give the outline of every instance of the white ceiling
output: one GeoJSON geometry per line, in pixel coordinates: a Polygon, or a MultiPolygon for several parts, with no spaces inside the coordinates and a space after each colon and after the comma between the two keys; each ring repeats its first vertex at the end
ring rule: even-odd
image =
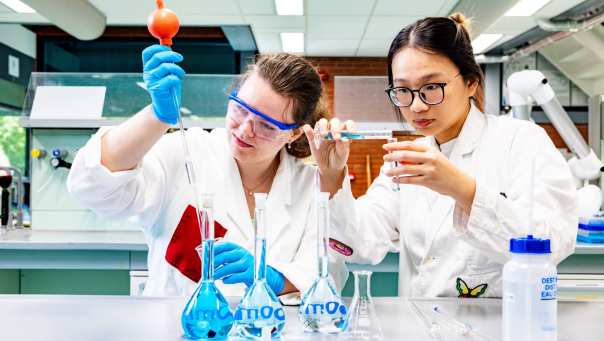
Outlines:
{"type": "MultiPolygon", "coordinates": [[[[423,0],[419,1],[399,0],[304,0],[304,16],[276,16],[274,0],[166,0],[166,6],[178,13],[182,26],[251,25],[260,52],[276,52],[281,50],[280,32],[305,32],[305,56],[386,56],[390,42],[397,32],[406,25],[424,16],[441,16],[449,14],[460,0],[423,0]]],[[[107,25],[145,25],[147,16],[154,8],[155,2],[151,0],[88,0],[107,16],[107,25]]],[[[535,26],[537,18],[554,16],[578,4],[582,0],[553,0],[533,17],[501,17],[485,31],[489,33],[505,33],[501,43],[535,26]]],[[[41,14],[17,14],[0,4],[0,23],[49,23],[41,14]]],[[[474,0],[478,1],[498,1],[496,0],[474,0]]]]}
{"type": "Polygon", "coordinates": [[[510,17],[502,16],[484,31],[487,33],[502,33],[504,35],[498,43],[502,43],[507,41],[522,33],[527,31],[537,25],[537,20],[542,19],[548,19],[554,17],[583,2],[585,0],[553,0],[532,16],[528,17],[510,17]]]}

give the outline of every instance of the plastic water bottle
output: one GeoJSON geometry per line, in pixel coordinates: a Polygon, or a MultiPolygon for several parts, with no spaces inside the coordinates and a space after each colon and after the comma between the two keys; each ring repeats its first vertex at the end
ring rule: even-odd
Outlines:
{"type": "Polygon", "coordinates": [[[534,238],[530,233],[526,238],[510,239],[510,251],[513,258],[506,263],[503,269],[503,341],[542,341],[557,340],[557,271],[555,265],[550,262],[550,240],[534,238]]]}

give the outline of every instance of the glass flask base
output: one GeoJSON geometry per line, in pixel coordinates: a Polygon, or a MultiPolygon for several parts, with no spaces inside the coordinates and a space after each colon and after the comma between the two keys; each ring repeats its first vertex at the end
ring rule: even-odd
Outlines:
{"type": "Polygon", "coordinates": [[[340,297],[336,292],[335,285],[329,277],[319,277],[304,296],[298,312],[298,316],[304,327],[305,331],[310,332],[318,332],[326,334],[333,334],[341,332],[346,327],[346,321],[347,309],[340,297]]]}
{"type": "Polygon", "coordinates": [[[263,337],[263,333],[270,333],[270,338],[276,338],[280,336],[285,324],[285,312],[275,294],[267,287],[265,282],[255,282],[248,290],[239,304],[235,313],[235,329],[238,336],[245,338],[259,338],[263,337]]]}
{"type": "Polygon", "coordinates": [[[226,340],[233,325],[233,316],[231,312],[227,301],[218,290],[213,282],[207,282],[201,284],[186,306],[181,319],[184,335],[187,339],[198,340],[226,340]]]}

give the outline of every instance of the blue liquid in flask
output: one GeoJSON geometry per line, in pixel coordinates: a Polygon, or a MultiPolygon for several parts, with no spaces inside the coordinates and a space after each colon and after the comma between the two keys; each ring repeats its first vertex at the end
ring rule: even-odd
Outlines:
{"type": "Polygon", "coordinates": [[[197,288],[193,294],[182,312],[181,321],[184,332],[186,338],[196,340],[219,340],[227,338],[233,324],[233,315],[230,309],[227,301],[216,286],[213,278],[214,262],[213,257],[214,235],[214,223],[212,215],[212,211],[211,196],[207,195],[203,199],[203,208],[200,219],[202,243],[197,249],[202,261],[201,279],[197,288]]]}
{"type": "Polygon", "coordinates": [[[313,283],[311,287],[304,295],[298,312],[298,316],[304,327],[306,332],[338,333],[346,328],[346,323],[347,309],[336,289],[335,285],[328,271],[328,235],[327,231],[329,222],[329,214],[328,207],[329,193],[317,193],[315,204],[318,219],[317,223],[318,235],[317,241],[318,245],[317,253],[319,272],[319,276],[313,283]]]}
{"type": "Polygon", "coordinates": [[[285,324],[285,312],[276,295],[266,282],[266,225],[265,215],[266,193],[255,193],[255,200],[256,209],[254,223],[255,221],[255,246],[254,251],[255,273],[255,281],[248,289],[236,309],[235,316],[235,328],[239,336],[246,338],[276,338],[280,336],[285,324]]]}

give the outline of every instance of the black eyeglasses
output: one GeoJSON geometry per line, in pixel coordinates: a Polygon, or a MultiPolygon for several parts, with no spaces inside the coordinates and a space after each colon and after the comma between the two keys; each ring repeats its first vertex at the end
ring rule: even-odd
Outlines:
{"type": "Polygon", "coordinates": [[[444,89],[447,84],[460,75],[459,73],[447,82],[425,84],[418,89],[413,89],[406,87],[391,87],[385,90],[392,104],[398,107],[409,107],[414,101],[415,94],[416,92],[422,102],[428,105],[436,105],[442,103],[444,99],[444,89]]]}

